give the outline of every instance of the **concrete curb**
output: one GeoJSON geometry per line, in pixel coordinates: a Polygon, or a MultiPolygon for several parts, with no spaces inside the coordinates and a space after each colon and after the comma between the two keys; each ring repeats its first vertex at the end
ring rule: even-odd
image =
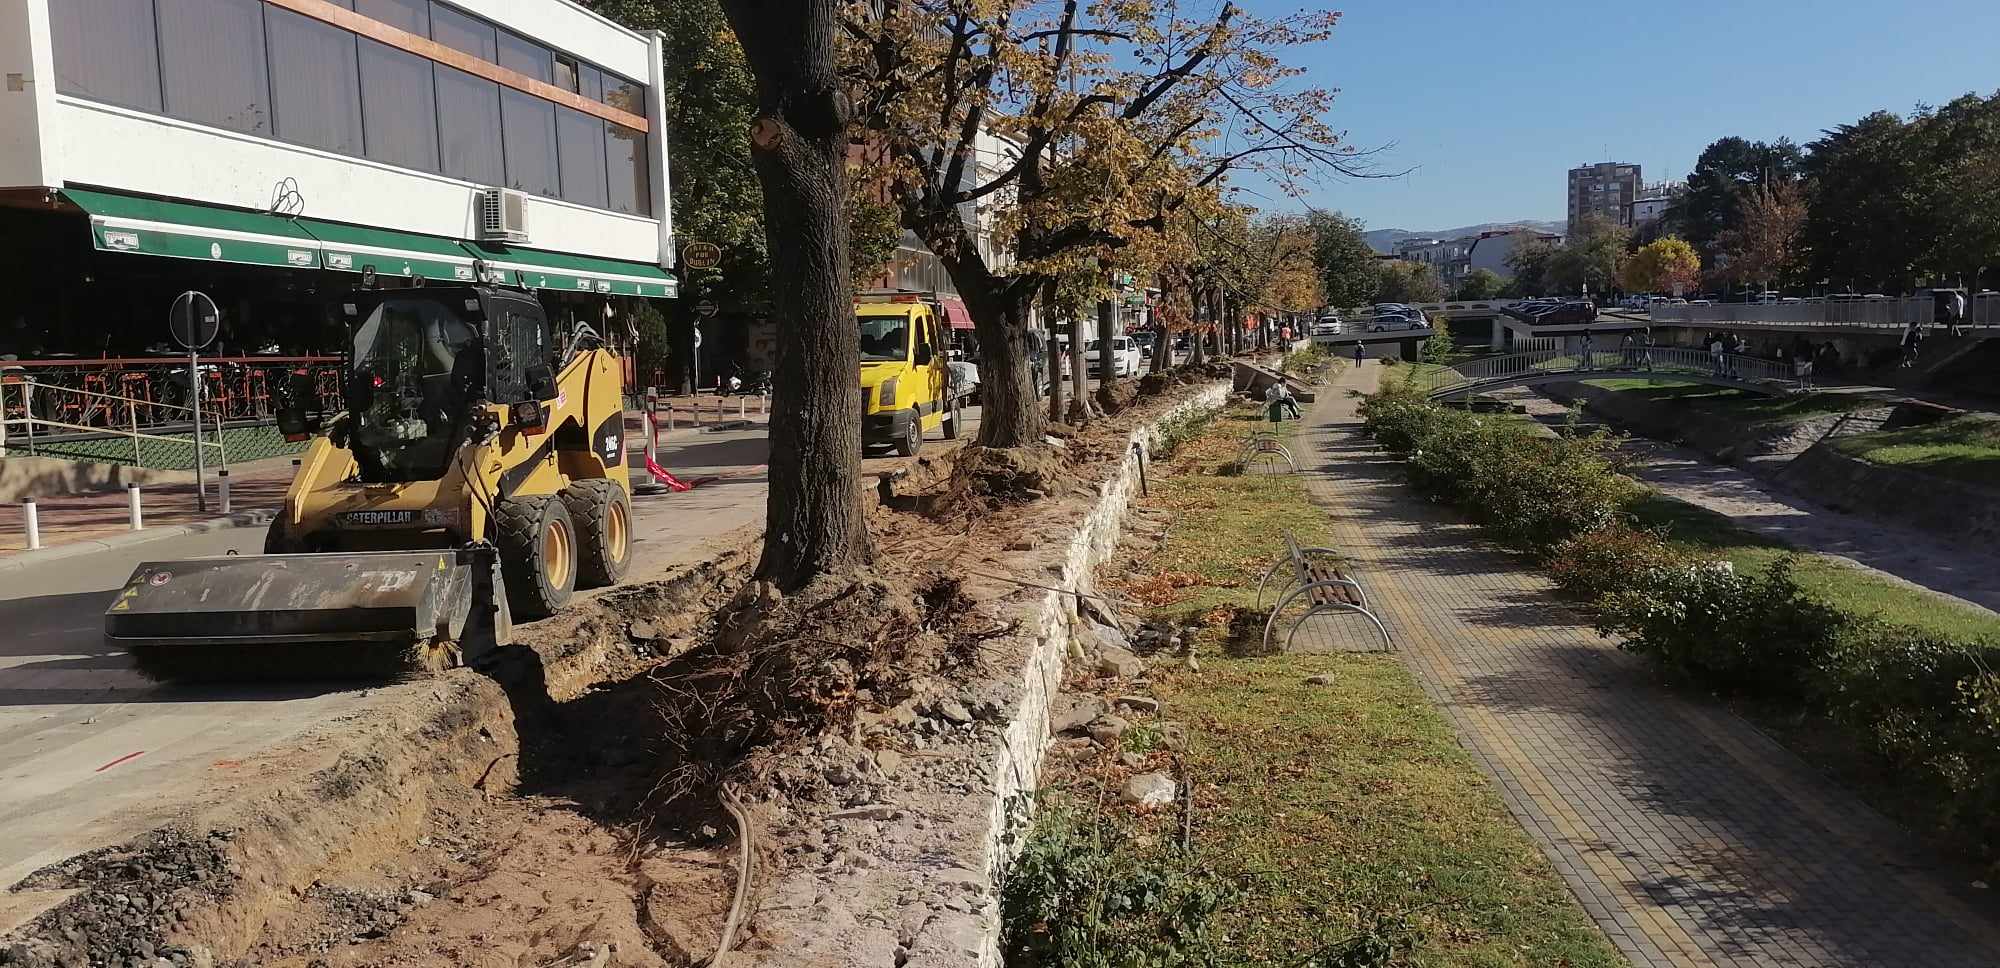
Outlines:
{"type": "Polygon", "coordinates": [[[275,509],[256,509],[187,524],[145,528],[141,530],[70,542],[34,551],[16,552],[0,558],[0,573],[18,572],[38,564],[123,548],[152,541],[238,528],[267,525],[275,516],[275,509]]]}

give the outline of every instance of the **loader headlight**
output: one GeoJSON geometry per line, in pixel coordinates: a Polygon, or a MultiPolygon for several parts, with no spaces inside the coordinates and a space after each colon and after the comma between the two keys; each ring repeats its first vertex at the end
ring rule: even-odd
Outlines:
{"type": "Polygon", "coordinates": [[[879,385],[877,396],[877,404],[882,407],[894,407],[897,402],[897,390],[898,378],[892,377],[879,385]]]}

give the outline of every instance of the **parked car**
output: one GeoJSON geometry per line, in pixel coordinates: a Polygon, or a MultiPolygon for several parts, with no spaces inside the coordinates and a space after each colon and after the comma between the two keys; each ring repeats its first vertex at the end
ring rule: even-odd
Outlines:
{"type": "Polygon", "coordinates": [[[1688,305],[1697,306],[1710,306],[1714,304],[1710,299],[1696,299],[1688,302],[1688,305]]]}
{"type": "Polygon", "coordinates": [[[1780,300],[1780,294],[1776,291],[1764,291],[1756,295],[1752,301],[1756,304],[1763,305],[1768,305],[1777,304],[1780,300]]]}
{"type": "MultiPolygon", "coordinates": [[[[1118,337],[1111,340],[1112,366],[1113,376],[1124,377],[1136,374],[1140,370],[1141,354],[1131,337],[1118,337]]],[[[1098,372],[1099,365],[1100,340],[1092,339],[1085,342],[1085,360],[1092,374],[1098,372]]]]}

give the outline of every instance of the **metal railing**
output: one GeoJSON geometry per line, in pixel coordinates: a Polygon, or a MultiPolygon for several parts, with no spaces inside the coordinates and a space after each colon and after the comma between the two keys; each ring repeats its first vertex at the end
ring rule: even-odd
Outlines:
{"type": "MultiPolygon", "coordinates": [[[[186,421],[185,412],[192,403],[194,382],[189,381],[187,359],[139,358],[74,359],[62,358],[27,360],[0,358],[0,380],[14,387],[29,381],[52,392],[16,398],[15,407],[27,406],[36,418],[93,428],[147,427],[186,421]]],[[[229,422],[271,418],[282,387],[303,377],[311,386],[308,408],[330,413],[341,407],[340,359],[326,356],[253,356],[202,359],[199,368],[203,416],[213,411],[229,422]]]]}
{"type": "MultiPolygon", "coordinates": [[[[1933,326],[1936,312],[1930,296],[1767,304],[1662,305],[1651,307],[1651,319],[1657,323],[1681,324],[1728,323],[1762,327],[1787,328],[1838,327],[1854,329],[1899,330],[1912,325],[1933,326]]],[[[1976,296],[1968,301],[1964,327],[2000,327],[2000,296],[1976,296]]]]}
{"type": "Polygon", "coordinates": [[[159,441],[170,453],[185,447],[188,459],[183,466],[193,466],[196,447],[209,449],[203,453],[218,468],[228,467],[223,413],[203,413],[200,429],[193,426],[194,408],[40,383],[32,378],[0,379],[0,455],[54,456],[123,462],[128,456],[135,467],[169,463],[182,467],[183,461],[148,461],[143,441],[159,441]],[[41,416],[46,410],[61,414],[89,412],[125,414],[127,422],[122,425],[86,424],[41,416]],[[141,402],[158,414],[178,415],[178,421],[164,420],[142,425],[139,420],[141,402]],[[173,432],[176,425],[187,429],[185,433],[173,432]],[[41,406],[52,401],[55,407],[41,406]]]}
{"type": "Polygon", "coordinates": [[[1523,381],[1550,374],[1627,375],[1682,375],[1729,383],[1766,392],[1793,392],[1804,384],[1793,363],[1733,354],[1713,354],[1701,349],[1656,346],[1584,351],[1550,348],[1476,359],[1455,365],[1415,371],[1412,379],[1428,396],[1437,397],[1518,380],[1523,381]]]}

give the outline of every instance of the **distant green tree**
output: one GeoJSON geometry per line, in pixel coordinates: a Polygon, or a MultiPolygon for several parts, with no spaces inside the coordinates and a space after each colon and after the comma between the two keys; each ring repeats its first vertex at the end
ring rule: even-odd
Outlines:
{"type": "Polygon", "coordinates": [[[1509,298],[1524,298],[1547,294],[1550,288],[1549,269],[1559,248],[1551,241],[1538,235],[1520,241],[1505,260],[1514,275],[1502,292],[1509,298]]]}
{"type": "Polygon", "coordinates": [[[1546,282],[1552,294],[1579,295],[1586,286],[1592,294],[1604,293],[1615,285],[1619,277],[1619,268],[1624,258],[1629,231],[1601,216],[1587,216],[1571,228],[1571,232],[1561,248],[1555,251],[1548,264],[1546,282]]]}
{"type": "Polygon", "coordinates": [[[1685,238],[1694,244],[1706,260],[1713,257],[1717,240],[1739,222],[1743,192],[1753,186],[1798,178],[1804,161],[1804,151],[1786,138],[1770,143],[1750,141],[1740,137],[1726,137],[1713,142],[1702,152],[1688,178],[1687,192],[1670,210],[1685,238]]]}
{"type": "Polygon", "coordinates": [[[1490,300],[1498,297],[1505,285],[1505,281],[1496,273],[1489,269],[1482,268],[1471,271],[1460,285],[1455,299],[1464,300],[1490,300]]]}
{"type": "Polygon", "coordinates": [[[1381,261],[1374,301],[1412,304],[1438,302],[1444,298],[1445,289],[1434,268],[1427,264],[1401,260],[1381,261]]]}
{"type": "Polygon", "coordinates": [[[1377,254],[1363,237],[1364,223],[1337,213],[1316,213],[1308,220],[1313,236],[1313,262],[1318,271],[1325,300],[1333,307],[1353,307],[1367,302],[1378,288],[1377,254]]]}
{"type": "Polygon", "coordinates": [[[1456,353],[1456,343],[1445,316],[1439,315],[1431,319],[1431,335],[1425,339],[1421,354],[1423,362],[1445,363],[1456,353]]]}

